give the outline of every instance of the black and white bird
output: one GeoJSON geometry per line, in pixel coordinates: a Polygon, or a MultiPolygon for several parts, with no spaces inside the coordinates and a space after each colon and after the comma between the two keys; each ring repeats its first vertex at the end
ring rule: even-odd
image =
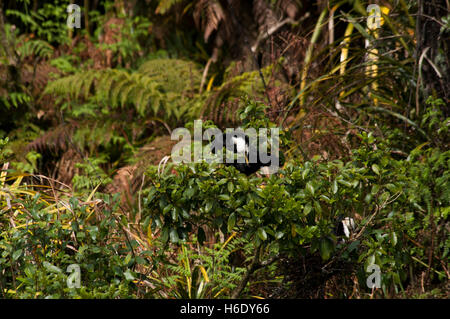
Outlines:
{"type": "Polygon", "coordinates": [[[271,166],[273,158],[269,157],[268,161],[263,162],[257,145],[251,145],[249,136],[242,132],[238,131],[234,131],[233,133],[223,134],[221,135],[222,139],[222,144],[218,143],[220,141],[214,141],[211,146],[211,150],[213,154],[217,154],[218,148],[221,145],[235,156],[232,162],[223,161],[227,165],[234,166],[238,171],[247,175],[250,175],[256,172],[262,167],[271,166]]]}
{"type": "Polygon", "coordinates": [[[356,229],[356,225],[353,218],[350,217],[346,217],[339,221],[339,222],[337,226],[336,233],[336,235],[341,237],[345,236],[348,240],[348,237],[349,239],[356,229]]]}

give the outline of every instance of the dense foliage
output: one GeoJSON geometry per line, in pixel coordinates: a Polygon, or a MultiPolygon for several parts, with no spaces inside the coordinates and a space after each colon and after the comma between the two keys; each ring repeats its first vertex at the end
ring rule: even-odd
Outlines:
{"type": "Polygon", "coordinates": [[[371,2],[356,0],[333,1],[254,0],[134,1],[81,1],[81,29],[67,27],[67,0],[40,1],[0,1],[0,298],[294,298],[448,298],[450,238],[449,59],[450,10],[446,1],[372,1],[380,7],[379,27],[374,28],[367,7],[371,2]],[[231,166],[202,162],[175,164],[167,159],[175,142],[169,138],[175,127],[194,128],[193,121],[201,118],[206,127],[280,128],[281,169],[271,176],[260,172],[247,177],[231,166]],[[357,227],[348,239],[336,233],[337,223],[348,216],[354,219],[357,227]],[[374,265],[380,269],[380,288],[367,286],[374,265]]]}

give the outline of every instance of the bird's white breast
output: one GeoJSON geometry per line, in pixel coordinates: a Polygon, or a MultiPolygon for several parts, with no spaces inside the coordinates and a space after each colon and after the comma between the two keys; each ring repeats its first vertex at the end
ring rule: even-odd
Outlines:
{"type": "Polygon", "coordinates": [[[232,137],[232,141],[235,146],[238,153],[248,152],[248,148],[247,146],[244,138],[236,137],[232,137]]]}
{"type": "Polygon", "coordinates": [[[350,236],[351,232],[355,230],[356,226],[354,221],[353,218],[347,217],[342,220],[343,228],[345,235],[348,239],[350,236]]]}

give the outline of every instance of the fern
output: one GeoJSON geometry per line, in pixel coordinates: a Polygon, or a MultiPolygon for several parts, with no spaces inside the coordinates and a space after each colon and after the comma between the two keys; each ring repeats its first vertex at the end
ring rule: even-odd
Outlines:
{"type": "Polygon", "coordinates": [[[47,59],[51,57],[52,56],[54,51],[53,46],[52,46],[47,42],[43,40],[35,39],[37,40],[25,40],[21,43],[23,44],[17,48],[17,50],[19,54],[22,58],[30,56],[36,56],[47,59]]]}
{"type": "Polygon", "coordinates": [[[108,163],[108,158],[104,155],[99,156],[101,157],[90,158],[82,163],[75,164],[76,167],[83,170],[83,174],[75,174],[72,180],[73,186],[75,190],[80,191],[88,191],[93,188],[100,184],[100,185],[104,186],[112,182],[112,180],[105,172],[100,166],[108,163]]]}
{"type": "MultiPolygon", "coordinates": [[[[202,111],[202,113],[207,119],[211,119],[216,123],[222,123],[237,122],[235,117],[237,109],[243,106],[242,101],[244,101],[241,97],[251,96],[257,99],[264,99],[264,87],[258,70],[243,73],[236,76],[230,76],[231,70],[234,66],[234,63],[228,67],[224,77],[226,79],[223,84],[212,92],[206,101],[205,106],[202,111]]],[[[269,65],[261,70],[265,79],[270,78],[274,65],[269,65]]]]}
{"type": "MultiPolygon", "coordinates": [[[[125,157],[131,157],[134,151],[132,146],[117,128],[121,124],[114,120],[106,120],[103,122],[87,122],[76,130],[73,135],[73,142],[83,150],[87,151],[92,156],[96,155],[100,147],[102,149],[102,153],[106,153],[111,158],[109,158],[113,163],[113,157],[119,156],[118,161],[119,161],[125,157]]],[[[113,164],[118,164],[114,162],[113,164]]]]}
{"type": "Polygon", "coordinates": [[[66,11],[66,7],[70,2],[67,0],[63,0],[56,3],[44,3],[43,6],[34,11],[25,10],[26,13],[16,10],[6,10],[6,16],[12,16],[21,21],[25,27],[25,32],[36,34],[39,38],[47,40],[49,42],[54,42],[62,44],[67,42],[69,39],[67,35],[67,28],[66,19],[67,15],[66,11]]]}
{"type": "Polygon", "coordinates": [[[50,65],[55,67],[59,69],[61,71],[65,73],[74,73],[78,70],[74,62],[76,62],[76,58],[73,56],[68,55],[70,56],[61,56],[57,58],[55,58],[50,61],[50,65]]]}
{"type": "Polygon", "coordinates": [[[17,10],[6,10],[6,16],[14,16],[20,20],[24,25],[28,26],[33,30],[42,30],[40,24],[33,19],[33,15],[37,20],[42,20],[42,16],[41,18],[37,13],[32,12],[29,14],[23,13],[17,10]]]}
{"type": "Polygon", "coordinates": [[[156,80],[164,86],[167,90],[174,92],[185,92],[194,91],[199,87],[201,80],[201,74],[199,68],[195,63],[177,59],[153,59],[142,64],[139,69],[139,72],[156,80]]]}
{"type": "Polygon", "coordinates": [[[174,116],[177,120],[186,114],[191,116],[200,110],[202,98],[197,92],[201,78],[200,68],[194,63],[176,59],[156,59],[144,63],[138,70],[131,73],[125,70],[112,69],[83,71],[66,77],[61,78],[49,83],[43,94],[54,94],[62,96],[69,96],[76,99],[85,99],[93,98],[95,102],[113,108],[126,108],[132,104],[137,112],[142,117],[161,114],[167,119],[174,116]]]}
{"type": "Polygon", "coordinates": [[[32,97],[25,93],[21,92],[10,92],[6,97],[2,96],[0,96],[0,101],[8,110],[12,107],[18,108],[20,104],[21,105],[25,105],[29,104],[32,100],[32,97]]]}

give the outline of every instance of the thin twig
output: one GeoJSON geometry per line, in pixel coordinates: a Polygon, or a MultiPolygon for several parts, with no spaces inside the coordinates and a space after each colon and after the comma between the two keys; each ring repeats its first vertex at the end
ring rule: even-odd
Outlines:
{"type": "Polygon", "coordinates": [[[251,47],[251,51],[255,54],[258,50],[260,43],[270,36],[276,32],[285,25],[287,24],[296,25],[300,24],[302,21],[309,17],[309,12],[308,12],[298,20],[296,21],[291,18],[287,18],[283,20],[271,27],[266,31],[259,34],[255,42],[251,47]]]}
{"type": "Polygon", "coordinates": [[[258,245],[260,246],[255,247],[254,256],[254,258],[250,266],[248,267],[246,272],[244,276],[238,285],[232,293],[231,296],[232,299],[237,299],[245,288],[250,278],[250,277],[254,272],[260,265],[259,259],[261,253],[262,245],[258,245]]]}

